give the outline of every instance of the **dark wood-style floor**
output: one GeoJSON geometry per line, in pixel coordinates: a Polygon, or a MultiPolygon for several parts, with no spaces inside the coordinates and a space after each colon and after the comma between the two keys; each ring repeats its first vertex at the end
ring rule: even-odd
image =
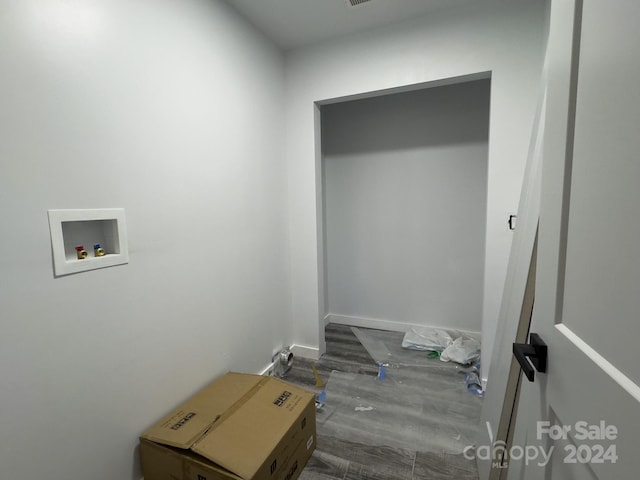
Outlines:
{"type": "MultiPolygon", "coordinates": [[[[284,380],[301,385],[318,393],[324,388],[317,388],[314,366],[326,387],[327,395],[325,408],[318,412],[317,443],[315,452],[300,476],[301,480],[440,480],[444,479],[469,480],[478,478],[474,461],[466,460],[459,447],[474,437],[479,418],[481,399],[467,392],[461,368],[434,360],[433,368],[406,366],[388,370],[387,378],[381,381],[375,380],[379,367],[348,326],[329,324],[325,330],[327,351],[317,363],[296,357],[292,369],[285,375],[284,380]],[[390,390],[401,397],[389,395],[390,390]]],[[[399,345],[402,340],[402,333],[374,331],[399,345]]]]}

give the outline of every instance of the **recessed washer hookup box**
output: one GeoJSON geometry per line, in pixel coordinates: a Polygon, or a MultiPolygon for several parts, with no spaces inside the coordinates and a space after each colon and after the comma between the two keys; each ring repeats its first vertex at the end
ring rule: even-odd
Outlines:
{"type": "Polygon", "coordinates": [[[146,431],[140,438],[140,451],[144,480],[296,480],[316,447],[315,395],[311,392],[273,377],[269,377],[229,372],[209,385],[146,431]]]}

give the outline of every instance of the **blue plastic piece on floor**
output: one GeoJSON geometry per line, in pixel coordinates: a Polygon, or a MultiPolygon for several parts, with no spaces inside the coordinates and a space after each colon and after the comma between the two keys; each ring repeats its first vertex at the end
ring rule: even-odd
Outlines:
{"type": "Polygon", "coordinates": [[[326,402],[325,401],[326,395],[326,390],[324,390],[319,394],[318,394],[317,398],[317,402],[322,403],[326,402]]]}
{"type": "Polygon", "coordinates": [[[482,384],[476,372],[469,372],[465,374],[466,389],[471,393],[480,396],[484,396],[484,391],[482,388],[482,384]]]}

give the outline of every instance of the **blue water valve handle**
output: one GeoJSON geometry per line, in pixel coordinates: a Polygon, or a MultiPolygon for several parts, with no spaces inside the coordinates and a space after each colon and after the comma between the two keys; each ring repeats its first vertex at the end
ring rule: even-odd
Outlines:
{"type": "Polygon", "coordinates": [[[101,248],[100,244],[94,244],[93,249],[94,247],[94,254],[96,257],[100,257],[105,255],[106,251],[102,248],[101,248]]]}

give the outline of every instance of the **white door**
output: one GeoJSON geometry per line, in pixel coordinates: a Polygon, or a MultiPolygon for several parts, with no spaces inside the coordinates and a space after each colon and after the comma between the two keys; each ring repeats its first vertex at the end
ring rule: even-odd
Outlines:
{"type": "Polygon", "coordinates": [[[547,66],[548,70],[547,110],[545,122],[535,306],[530,331],[539,334],[548,347],[548,373],[536,373],[533,384],[523,377],[508,475],[509,479],[582,480],[634,480],[640,478],[640,0],[552,0],[547,66]]]}

